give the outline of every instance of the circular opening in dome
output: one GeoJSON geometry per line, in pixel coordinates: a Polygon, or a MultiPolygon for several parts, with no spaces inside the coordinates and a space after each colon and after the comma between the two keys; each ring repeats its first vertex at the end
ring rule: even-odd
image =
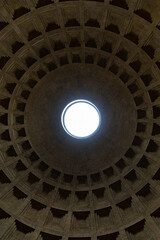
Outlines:
{"type": "Polygon", "coordinates": [[[72,137],[82,139],[87,138],[96,133],[100,126],[101,118],[100,112],[99,111],[97,107],[92,103],[86,100],[80,99],[69,103],[64,109],[62,113],[61,118],[62,125],[65,131],[72,137]]]}

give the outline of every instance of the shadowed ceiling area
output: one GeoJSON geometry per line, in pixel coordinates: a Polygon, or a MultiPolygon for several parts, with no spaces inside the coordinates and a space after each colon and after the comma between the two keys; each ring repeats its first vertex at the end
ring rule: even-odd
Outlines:
{"type": "Polygon", "coordinates": [[[5,240],[155,240],[160,240],[160,4],[159,0],[27,0],[0,0],[0,7],[0,239],[5,240]],[[75,99],[87,99],[97,106],[101,113],[102,121],[100,129],[93,137],[83,140],[75,139],[66,134],[61,125],[60,119],[62,111],[67,104],[75,99]]]}

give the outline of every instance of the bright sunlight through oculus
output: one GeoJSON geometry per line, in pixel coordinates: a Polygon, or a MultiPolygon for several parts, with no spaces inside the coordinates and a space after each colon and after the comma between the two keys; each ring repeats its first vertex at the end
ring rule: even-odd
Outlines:
{"type": "Polygon", "coordinates": [[[89,137],[97,131],[100,125],[101,119],[100,113],[96,106],[87,100],[80,99],[72,102],[67,105],[64,109],[62,113],[61,118],[62,125],[65,131],[71,136],[75,138],[79,138],[80,139],[89,137]]]}

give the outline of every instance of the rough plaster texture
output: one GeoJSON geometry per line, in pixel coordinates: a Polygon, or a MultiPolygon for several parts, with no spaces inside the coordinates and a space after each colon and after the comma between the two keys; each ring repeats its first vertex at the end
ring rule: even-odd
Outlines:
{"type": "Polygon", "coordinates": [[[136,129],[136,107],[132,97],[128,89],[121,81],[111,74],[104,72],[101,68],[90,65],[75,64],[70,66],[66,66],[47,75],[34,89],[27,103],[26,112],[26,129],[31,143],[36,151],[46,163],[61,171],[65,168],[65,173],[82,175],[92,173],[97,171],[97,169],[102,170],[106,169],[110,164],[118,161],[120,157],[122,157],[128,149],[133,141],[136,129]],[[102,124],[99,132],[93,138],[84,140],[77,140],[66,135],[61,125],[61,114],[66,104],[70,101],[77,99],[77,97],[81,99],[87,99],[97,103],[100,109],[102,117],[102,124]]]}

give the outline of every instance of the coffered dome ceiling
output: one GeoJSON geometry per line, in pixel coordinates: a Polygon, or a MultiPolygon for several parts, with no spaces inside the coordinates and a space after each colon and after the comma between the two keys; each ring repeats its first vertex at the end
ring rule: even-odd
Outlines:
{"type": "Polygon", "coordinates": [[[160,101],[160,4],[159,0],[49,0],[0,0],[0,140],[0,239],[5,240],[61,240],[156,240],[160,239],[160,101]],[[101,129],[91,138],[80,140],[72,138],[66,134],[61,125],[60,119],[62,110],[69,102],[80,98],[87,99],[95,104],[100,110],[102,117],[101,129]]]}

